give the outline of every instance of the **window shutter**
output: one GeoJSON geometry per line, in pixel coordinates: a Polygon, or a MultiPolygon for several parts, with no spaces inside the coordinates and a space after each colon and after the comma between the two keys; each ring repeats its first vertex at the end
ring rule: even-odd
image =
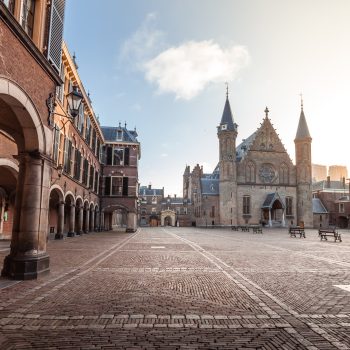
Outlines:
{"type": "Polygon", "coordinates": [[[124,196],[128,196],[128,177],[124,177],[123,180],[123,191],[122,195],[124,196]]]}
{"type": "Polygon", "coordinates": [[[50,24],[48,46],[48,59],[53,65],[57,70],[59,73],[61,69],[62,40],[63,36],[64,15],[65,9],[65,0],[52,0],[51,10],[50,17],[50,24]]]}
{"type": "Polygon", "coordinates": [[[112,156],[113,148],[111,146],[107,146],[107,165],[112,165],[112,156]]]}
{"type": "Polygon", "coordinates": [[[127,146],[125,149],[124,158],[124,165],[129,165],[129,156],[130,150],[127,146]]]}

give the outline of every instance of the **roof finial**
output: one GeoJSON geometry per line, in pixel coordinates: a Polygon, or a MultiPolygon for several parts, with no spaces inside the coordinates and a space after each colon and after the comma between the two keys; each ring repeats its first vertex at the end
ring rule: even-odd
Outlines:
{"type": "Polygon", "coordinates": [[[301,109],[303,112],[303,97],[302,93],[300,93],[301,101],[301,109]]]}
{"type": "Polygon", "coordinates": [[[269,111],[266,105],[266,108],[264,112],[265,112],[266,116],[267,119],[268,117],[268,115],[269,111]]]}
{"type": "Polygon", "coordinates": [[[127,124],[125,120],[125,129],[127,126],[127,124]]]}
{"type": "Polygon", "coordinates": [[[228,99],[228,82],[225,82],[226,88],[226,99],[228,99]]]}

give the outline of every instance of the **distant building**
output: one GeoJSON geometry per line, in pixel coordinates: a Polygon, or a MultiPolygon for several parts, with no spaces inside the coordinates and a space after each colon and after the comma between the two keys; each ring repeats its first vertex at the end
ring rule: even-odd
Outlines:
{"type": "Polygon", "coordinates": [[[349,189],[344,178],[340,181],[332,181],[328,175],[327,179],[313,184],[313,201],[318,200],[321,204],[313,202],[314,226],[315,228],[320,227],[326,227],[329,225],[334,225],[343,228],[350,227],[350,212],[349,189]]]}
{"type": "Polygon", "coordinates": [[[151,226],[153,227],[161,225],[161,218],[162,202],[164,198],[164,187],[161,189],[156,188],[152,188],[151,183],[147,186],[140,186],[139,193],[139,215],[140,217],[139,222],[140,226],[151,226]]]}
{"type": "Polygon", "coordinates": [[[341,180],[344,176],[344,178],[348,178],[347,166],[337,165],[330,165],[328,171],[328,176],[330,176],[330,179],[333,180],[341,180]]]}
{"type": "Polygon", "coordinates": [[[236,141],[238,133],[238,126],[234,121],[228,97],[227,96],[220,124],[217,128],[217,134],[219,141],[219,161],[212,174],[204,174],[202,168],[198,164],[191,173],[190,167],[186,166],[183,178],[183,194],[185,199],[189,199],[192,204],[192,224],[197,226],[222,225],[263,224],[269,226],[285,226],[299,224],[309,228],[313,226],[312,196],[311,189],[312,180],[311,167],[311,139],[302,105],[295,141],[296,165],[294,165],[271,122],[268,115],[269,109],[265,108],[265,117],[257,130],[236,147],[236,141]]]}
{"type": "Polygon", "coordinates": [[[162,203],[161,218],[161,226],[191,226],[190,214],[191,216],[191,204],[189,200],[175,195],[172,198],[169,194],[167,197],[163,199],[162,203]]]}
{"type": "Polygon", "coordinates": [[[315,182],[321,181],[326,179],[327,177],[327,167],[326,165],[312,164],[312,181],[315,182]]]}

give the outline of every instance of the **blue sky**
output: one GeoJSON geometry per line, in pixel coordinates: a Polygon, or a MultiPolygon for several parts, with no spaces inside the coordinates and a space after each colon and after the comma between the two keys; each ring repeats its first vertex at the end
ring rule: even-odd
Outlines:
{"type": "Polygon", "coordinates": [[[225,100],[225,81],[229,82],[229,96],[235,121],[238,125],[238,143],[256,130],[264,116],[264,108],[268,106],[271,119],[290,155],[294,160],[294,141],[300,110],[300,92],[304,97],[304,110],[313,140],[313,162],[326,165],[339,164],[350,165],[348,156],[350,125],[349,113],[350,77],[350,22],[347,17],[350,12],[350,1],[344,0],[327,1],[321,0],[248,0],[243,1],[225,0],[106,0],[99,2],[88,0],[68,0],[66,5],[65,32],[64,36],[70,51],[76,53],[80,76],[86,89],[90,91],[95,111],[99,116],[102,125],[114,125],[126,121],[129,128],[137,128],[142,149],[139,176],[142,186],[151,183],[155,187],[165,187],[165,193],[182,195],[182,176],[186,163],[192,167],[198,163],[209,173],[218,163],[218,142],[215,129],[220,120],[225,100]]]}

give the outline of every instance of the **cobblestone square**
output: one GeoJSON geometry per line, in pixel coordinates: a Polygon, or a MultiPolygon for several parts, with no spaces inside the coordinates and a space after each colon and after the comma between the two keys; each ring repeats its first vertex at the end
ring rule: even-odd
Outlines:
{"type": "MultiPolygon", "coordinates": [[[[0,279],[0,349],[309,349],[350,349],[350,291],[345,287],[350,285],[350,232],[342,231],[343,243],[321,242],[316,230],[306,230],[306,238],[290,238],[286,229],[265,229],[263,235],[226,229],[165,228],[141,228],[135,233],[107,232],[95,233],[48,243],[48,251],[51,261],[51,273],[37,280],[20,282],[0,279]]],[[[8,251],[8,245],[2,243],[0,253],[2,262],[8,251]]]]}

